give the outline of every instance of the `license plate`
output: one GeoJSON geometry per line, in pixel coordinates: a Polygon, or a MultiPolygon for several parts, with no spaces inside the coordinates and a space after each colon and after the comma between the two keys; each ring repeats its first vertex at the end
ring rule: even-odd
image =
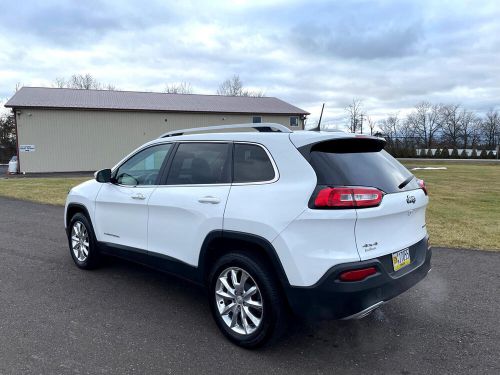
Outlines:
{"type": "Polygon", "coordinates": [[[409,248],[407,248],[392,254],[392,259],[394,271],[397,271],[403,268],[411,263],[410,254],[409,248]]]}

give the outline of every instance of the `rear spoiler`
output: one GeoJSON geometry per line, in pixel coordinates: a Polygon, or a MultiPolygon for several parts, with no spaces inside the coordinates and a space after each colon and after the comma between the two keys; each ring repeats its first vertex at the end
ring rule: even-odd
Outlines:
{"type": "Polygon", "coordinates": [[[350,153],[373,152],[379,152],[385,147],[386,143],[385,139],[377,137],[360,135],[354,136],[356,137],[331,139],[308,144],[297,149],[308,161],[311,152],[315,151],[331,153],[350,153]]]}

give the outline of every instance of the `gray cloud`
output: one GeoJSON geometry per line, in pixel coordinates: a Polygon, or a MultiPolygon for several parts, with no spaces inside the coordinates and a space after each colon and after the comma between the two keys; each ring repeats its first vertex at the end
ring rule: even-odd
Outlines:
{"type": "Polygon", "coordinates": [[[74,2],[48,0],[38,1],[9,2],[2,5],[3,21],[0,25],[0,98],[9,97],[18,81],[26,85],[48,85],[57,77],[89,72],[102,82],[111,82],[121,89],[162,90],[167,82],[190,81],[195,90],[202,93],[214,93],[219,82],[237,72],[248,87],[265,90],[267,95],[279,97],[312,112],[312,119],[319,117],[320,104],[326,102],[326,121],[337,122],[346,117],[342,109],[354,97],[363,99],[366,111],[376,116],[407,109],[422,100],[457,102],[482,112],[498,103],[500,76],[500,26],[497,22],[500,12],[494,0],[486,1],[479,6],[475,2],[382,0],[378,1],[241,1],[233,6],[221,1],[202,2],[154,1],[143,4],[132,1],[98,1],[74,2]]]}

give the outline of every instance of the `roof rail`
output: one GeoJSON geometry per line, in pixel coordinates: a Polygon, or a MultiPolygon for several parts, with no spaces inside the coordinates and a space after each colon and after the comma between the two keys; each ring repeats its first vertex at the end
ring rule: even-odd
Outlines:
{"type": "Polygon", "coordinates": [[[164,138],[168,137],[179,136],[188,133],[197,133],[206,131],[221,130],[228,130],[244,128],[253,128],[260,132],[271,132],[292,133],[292,131],[284,125],[272,123],[252,123],[250,124],[245,124],[223,125],[203,127],[186,129],[181,129],[168,132],[163,134],[158,138],[164,138]]]}

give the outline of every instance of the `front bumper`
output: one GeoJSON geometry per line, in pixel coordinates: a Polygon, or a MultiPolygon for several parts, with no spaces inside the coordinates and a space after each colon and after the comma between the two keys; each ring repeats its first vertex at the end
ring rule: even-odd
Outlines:
{"type": "Polygon", "coordinates": [[[432,252],[428,245],[428,237],[409,247],[412,263],[397,272],[393,270],[391,254],[365,261],[341,264],[333,267],[314,285],[310,287],[288,287],[287,294],[289,303],[295,314],[307,319],[339,319],[363,317],[382,304],[404,292],[423,279],[430,270],[432,252]],[[377,270],[377,273],[361,281],[355,282],[346,282],[340,281],[339,276],[343,271],[374,266],[377,270]]]}

